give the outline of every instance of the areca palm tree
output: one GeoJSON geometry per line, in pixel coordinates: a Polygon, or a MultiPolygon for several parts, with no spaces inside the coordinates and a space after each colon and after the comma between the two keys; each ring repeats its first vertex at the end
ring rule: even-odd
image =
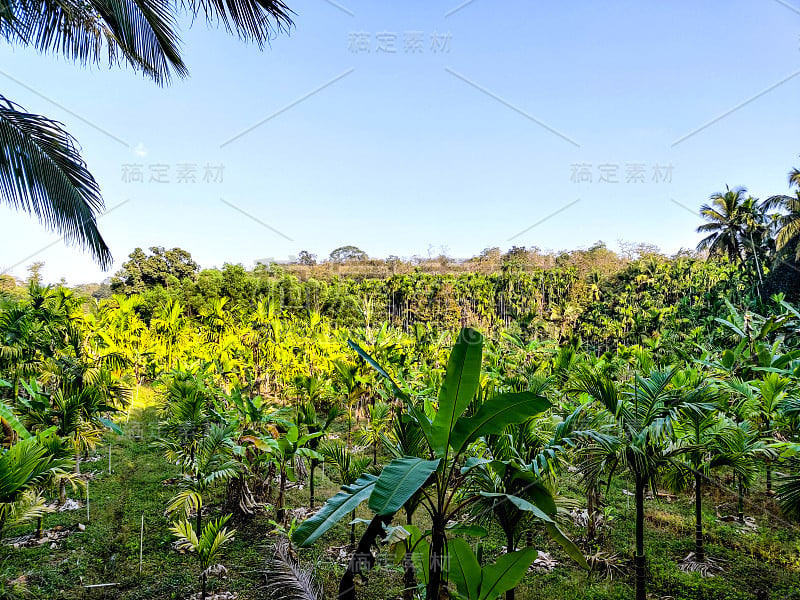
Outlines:
{"type": "Polygon", "coordinates": [[[186,520],[173,523],[170,530],[177,539],[177,545],[178,549],[186,550],[197,555],[201,568],[201,600],[206,600],[207,582],[208,575],[214,572],[225,572],[224,567],[214,563],[220,556],[223,549],[234,537],[236,530],[229,530],[225,526],[231,515],[226,515],[206,524],[202,531],[194,531],[191,524],[186,520]]]}
{"type": "MultiPolygon", "coordinates": [[[[314,451],[318,451],[320,443],[327,434],[334,421],[339,414],[338,407],[332,407],[328,412],[327,416],[323,418],[318,414],[312,401],[301,402],[298,408],[297,422],[298,426],[304,426],[309,434],[315,434],[320,433],[322,435],[308,439],[308,447],[314,451]]],[[[321,464],[322,460],[318,457],[312,456],[309,461],[309,491],[310,507],[314,509],[315,499],[315,484],[314,477],[316,468],[321,464]]]]}
{"type": "Polygon", "coordinates": [[[194,450],[189,451],[178,442],[167,440],[162,442],[168,460],[180,466],[183,472],[183,477],[180,483],[182,490],[172,498],[166,512],[172,514],[182,514],[185,520],[191,511],[195,511],[196,530],[201,532],[203,496],[214,484],[226,482],[236,476],[241,471],[241,465],[233,456],[233,428],[223,426],[213,425],[194,450]]]}
{"type": "MultiPolygon", "coordinates": [[[[110,65],[124,64],[161,84],[168,82],[173,74],[183,77],[189,73],[180,53],[177,17],[186,11],[193,17],[204,16],[208,22],[220,22],[227,31],[261,46],[274,34],[292,26],[291,12],[282,0],[130,0],[115,2],[100,0],[0,0],[0,39],[12,45],[31,47],[43,53],[59,54],[81,64],[99,64],[107,59],[110,65]]],[[[81,156],[77,142],[57,121],[30,113],[0,93],[0,202],[34,215],[45,225],[62,233],[66,240],[87,249],[101,266],[108,267],[111,261],[110,251],[98,229],[96,220],[104,205],[99,186],[81,156]]]]}
{"type": "Polygon", "coordinates": [[[55,458],[47,453],[47,449],[38,443],[37,437],[30,437],[16,443],[0,455],[0,536],[10,527],[41,517],[47,511],[44,500],[36,489],[54,476],[68,471],[70,464],[68,460],[55,458]]]}
{"type": "Polygon", "coordinates": [[[672,385],[675,370],[652,370],[647,377],[636,374],[633,381],[623,386],[607,375],[590,366],[579,368],[575,375],[572,391],[584,393],[611,414],[616,423],[616,444],[607,444],[587,454],[587,460],[582,467],[589,482],[598,480],[603,470],[608,469],[611,477],[616,469],[625,469],[633,475],[635,482],[635,504],[636,508],[635,535],[636,600],[646,600],[646,560],[644,542],[644,491],[648,482],[655,490],[655,482],[661,468],[666,465],[674,452],[670,452],[667,444],[680,411],[689,412],[700,410],[704,405],[683,390],[676,390],[672,385]]]}
{"type": "Polygon", "coordinates": [[[752,457],[741,451],[742,432],[736,424],[724,417],[710,404],[716,396],[716,390],[695,378],[686,380],[687,385],[696,386],[696,393],[700,397],[707,397],[709,401],[709,408],[681,410],[680,421],[675,424],[673,433],[676,447],[686,449],[668,469],[666,478],[674,490],[687,489],[693,480],[695,496],[695,548],[693,556],[687,557],[686,564],[701,564],[706,562],[702,517],[702,502],[704,481],[708,479],[713,470],[723,467],[731,467],[736,475],[750,477],[753,470],[752,457]]]}

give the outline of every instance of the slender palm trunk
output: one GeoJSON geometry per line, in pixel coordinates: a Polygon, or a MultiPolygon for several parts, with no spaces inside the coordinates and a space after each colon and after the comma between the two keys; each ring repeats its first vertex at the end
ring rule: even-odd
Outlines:
{"type": "Polygon", "coordinates": [[[207,575],[204,571],[201,577],[202,582],[201,585],[201,600],[206,600],[207,594],[207,575]]]}
{"type": "Polygon", "coordinates": [[[744,523],[743,505],[743,501],[744,491],[742,482],[741,477],[739,477],[738,484],[738,499],[737,512],[738,522],[742,524],[744,523]]]}
{"type": "Polygon", "coordinates": [[[596,523],[597,501],[597,491],[595,486],[591,486],[587,493],[587,515],[588,519],[587,526],[587,537],[589,541],[594,541],[596,534],[596,523]]]}
{"type": "Polygon", "coordinates": [[[310,464],[309,490],[310,496],[310,508],[314,509],[315,497],[315,489],[314,476],[316,465],[316,459],[312,458],[310,464]]]}
{"type": "Polygon", "coordinates": [[[768,457],[765,462],[766,462],[766,488],[767,494],[772,494],[772,470],[771,461],[768,457]]]}
{"type": "Polygon", "coordinates": [[[199,539],[199,536],[200,538],[202,532],[201,528],[202,520],[202,507],[198,506],[196,513],[196,533],[199,539]]]}
{"type": "Polygon", "coordinates": [[[284,523],[285,513],[284,503],[285,499],[286,471],[285,466],[283,463],[280,469],[280,475],[279,490],[277,502],[277,521],[282,524],[284,523]]]}
{"type": "Polygon", "coordinates": [[[635,554],[635,600],[646,600],[646,584],[645,561],[644,534],[644,497],[645,483],[644,479],[640,473],[635,473],[635,493],[636,511],[635,534],[635,543],[636,547],[635,554]]]}
{"type": "Polygon", "coordinates": [[[699,473],[695,473],[695,514],[696,518],[695,539],[695,557],[698,562],[704,562],[705,558],[703,542],[702,509],[702,477],[699,473]]]}

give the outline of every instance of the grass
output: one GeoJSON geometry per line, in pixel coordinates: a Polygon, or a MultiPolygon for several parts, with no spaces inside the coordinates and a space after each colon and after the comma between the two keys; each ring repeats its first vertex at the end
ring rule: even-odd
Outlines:
{"type": "MultiPolygon", "coordinates": [[[[0,547],[0,589],[4,596],[35,599],[110,598],[139,599],[185,599],[198,590],[199,569],[191,556],[175,553],[163,509],[176,489],[161,482],[178,474],[177,469],[165,461],[160,450],[152,444],[157,418],[148,393],[142,393],[133,407],[123,436],[111,436],[112,473],[108,474],[107,445],[97,449],[101,460],[83,464],[82,471],[96,473],[91,482],[91,518],[87,524],[85,509],[46,516],[44,527],[87,525],[84,532],[75,531],[53,550],[47,545],[35,548],[0,547]],[[142,570],[139,575],[139,537],[142,515],[145,523],[142,570]],[[116,587],[88,589],[82,586],[116,582],[116,587]]],[[[747,498],[746,513],[755,517],[757,528],[749,531],[717,518],[716,507],[731,513],[736,499],[724,490],[710,490],[703,503],[708,554],[723,562],[725,571],[713,579],[679,570],[678,562],[693,550],[693,499],[687,494],[673,500],[655,499],[647,502],[646,540],[653,598],[676,600],[800,600],[800,532],[795,524],[784,522],[773,499],[757,491],[747,498]]],[[[622,571],[611,580],[584,573],[572,565],[562,550],[539,530],[534,533],[534,547],[552,554],[560,564],[550,573],[530,573],[518,589],[517,598],[535,600],[626,600],[632,597],[632,572],[627,560],[633,551],[633,502],[623,491],[632,487],[623,479],[616,479],[606,497],[613,520],[602,541],[591,546],[581,539],[585,532],[569,524],[565,527],[587,552],[618,554],[622,571]]],[[[226,580],[211,579],[210,589],[236,592],[241,600],[267,598],[263,588],[265,560],[271,555],[270,515],[259,515],[246,522],[236,522],[237,538],[226,550],[222,561],[229,569],[226,580]]],[[[343,521],[312,548],[298,552],[304,565],[316,567],[317,578],[324,587],[324,598],[334,598],[343,568],[326,551],[326,547],[346,545],[350,527],[343,521]]],[[[402,591],[402,574],[382,553],[367,585],[359,585],[358,600],[398,599],[402,591]]],[[[487,560],[497,555],[505,540],[494,530],[484,543],[487,560]]],[[[567,498],[583,499],[577,480],[567,476],[559,493],[567,498]]],[[[287,498],[290,508],[307,505],[308,489],[291,489],[287,498]]],[[[333,496],[339,487],[319,472],[318,498],[333,496]]],[[[213,514],[219,514],[223,490],[208,500],[213,514]]],[[[33,530],[31,525],[12,533],[17,536],[33,530]]],[[[369,519],[368,510],[362,506],[357,516],[369,519]]],[[[763,481],[754,489],[763,490],[763,481]]],[[[425,525],[420,513],[419,525],[425,525]]]]}

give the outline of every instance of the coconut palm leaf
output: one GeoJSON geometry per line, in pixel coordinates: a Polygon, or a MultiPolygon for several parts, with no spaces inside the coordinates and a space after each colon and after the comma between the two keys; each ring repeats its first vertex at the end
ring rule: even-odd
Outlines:
{"type": "Polygon", "coordinates": [[[76,142],[58,122],[27,112],[0,95],[0,200],[14,208],[35,215],[41,223],[61,233],[67,241],[88,249],[101,266],[108,266],[111,261],[111,254],[96,225],[97,214],[104,208],[99,187],[80,155],[76,142]]]}

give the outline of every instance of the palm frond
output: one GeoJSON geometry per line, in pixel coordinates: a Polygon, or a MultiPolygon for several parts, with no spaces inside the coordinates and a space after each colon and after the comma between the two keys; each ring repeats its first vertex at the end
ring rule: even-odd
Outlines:
{"type": "Polygon", "coordinates": [[[41,491],[36,489],[28,489],[21,495],[17,501],[8,504],[0,505],[0,510],[3,514],[0,520],[5,531],[24,524],[29,523],[45,515],[54,511],[54,508],[48,505],[41,491]]]}
{"type": "Polygon", "coordinates": [[[244,40],[253,41],[260,47],[278,33],[289,30],[293,23],[291,18],[292,12],[282,0],[182,0],[183,6],[196,16],[203,13],[208,23],[220,22],[229,33],[234,33],[244,40]]]}
{"type": "Polygon", "coordinates": [[[267,565],[265,574],[266,584],[266,592],[270,598],[279,598],[283,600],[320,600],[322,596],[322,590],[315,580],[312,569],[303,569],[292,555],[288,541],[281,537],[276,544],[274,555],[267,565]]]}
{"type": "Polygon", "coordinates": [[[96,222],[97,214],[103,207],[99,186],[86,167],[74,139],[55,121],[26,112],[0,95],[0,200],[15,208],[36,216],[43,224],[56,230],[69,242],[75,243],[88,250],[102,267],[107,267],[112,259],[109,249],[99,232],[96,222]]]}
{"type": "Polygon", "coordinates": [[[778,479],[777,491],[778,497],[781,507],[785,514],[796,519],[800,519],[800,463],[794,459],[791,465],[792,469],[791,473],[778,479]]]}

